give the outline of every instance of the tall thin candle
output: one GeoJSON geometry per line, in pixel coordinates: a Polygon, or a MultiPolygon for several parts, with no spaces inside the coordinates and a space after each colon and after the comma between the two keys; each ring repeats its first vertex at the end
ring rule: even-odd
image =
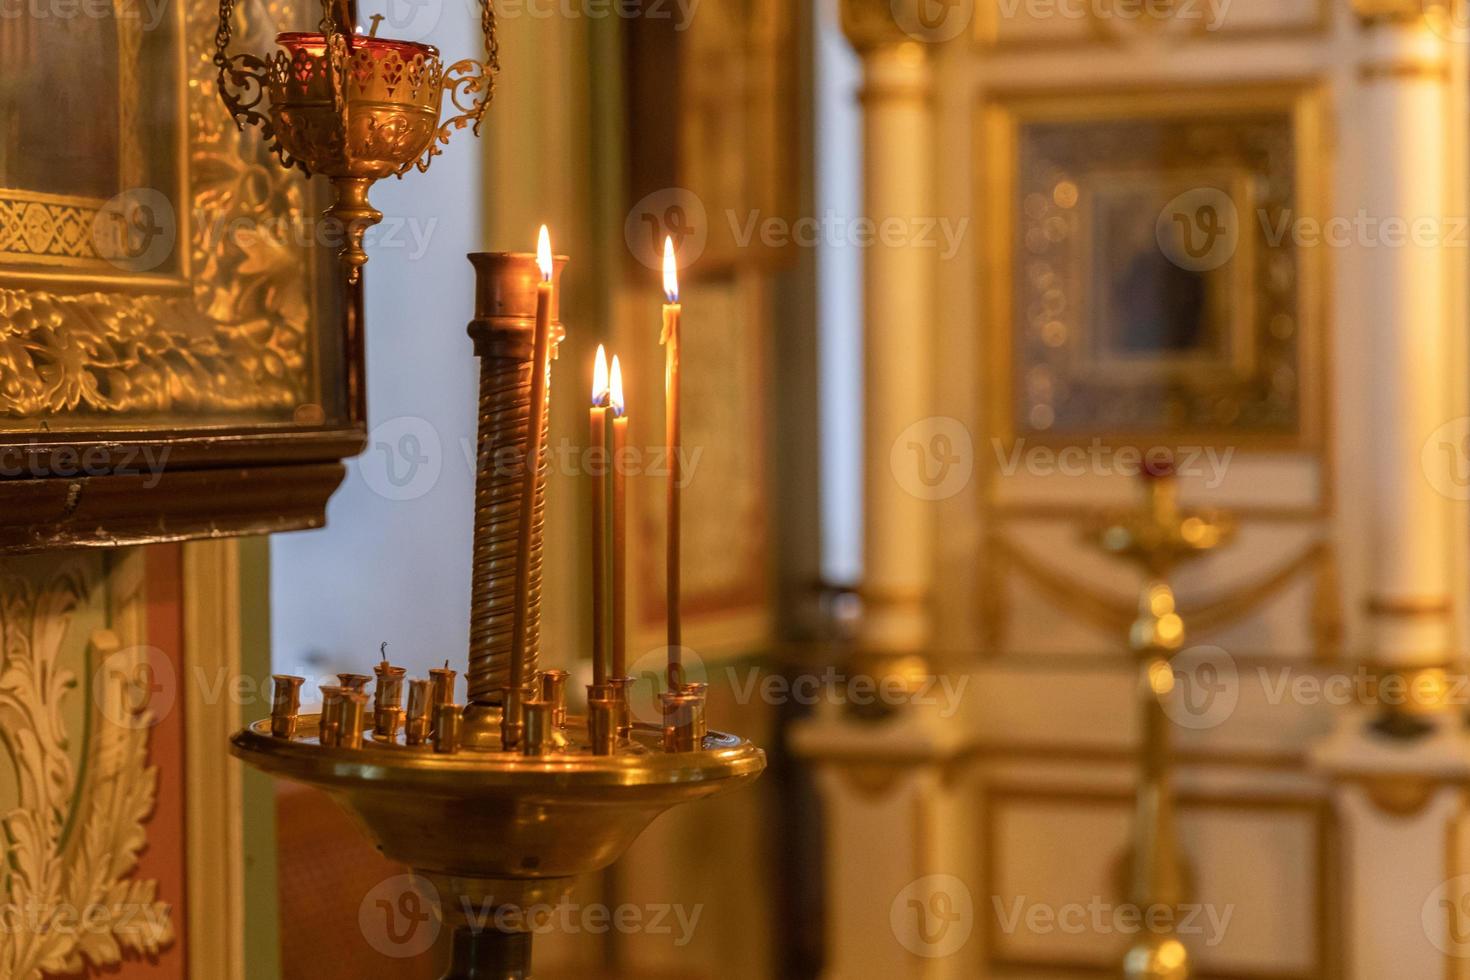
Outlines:
{"type": "Polygon", "coordinates": [[[663,267],[664,290],[668,301],[663,308],[663,327],[661,341],[666,351],[666,447],[668,452],[666,575],[668,682],[671,691],[683,685],[681,612],[680,608],[681,532],[680,486],[682,482],[680,456],[681,434],[680,379],[680,329],[681,311],[677,270],[672,237],[666,238],[663,267]]]}
{"type": "Polygon", "coordinates": [[[592,406],[589,413],[589,437],[591,481],[592,525],[593,645],[593,681],[598,686],[606,685],[609,654],[607,627],[608,573],[606,548],[609,523],[607,496],[609,461],[607,454],[607,421],[609,397],[609,376],[605,348],[599,344],[594,364],[592,392],[592,406]]]}
{"type": "Polygon", "coordinates": [[[542,425],[549,379],[550,319],[553,294],[553,262],[547,227],[540,228],[537,255],[542,280],[538,285],[529,406],[518,525],[518,541],[509,688],[505,693],[502,738],[505,748],[512,748],[519,742],[520,730],[519,708],[526,681],[525,670],[530,593],[530,564],[532,533],[543,440],[542,425]]]}
{"type": "Polygon", "coordinates": [[[612,487],[611,498],[612,550],[611,671],[613,677],[624,678],[627,672],[626,642],[627,638],[626,615],[626,556],[627,546],[626,507],[626,463],[624,459],[629,421],[627,416],[621,365],[616,354],[612,360],[609,388],[609,406],[612,413],[611,454],[612,487]]]}

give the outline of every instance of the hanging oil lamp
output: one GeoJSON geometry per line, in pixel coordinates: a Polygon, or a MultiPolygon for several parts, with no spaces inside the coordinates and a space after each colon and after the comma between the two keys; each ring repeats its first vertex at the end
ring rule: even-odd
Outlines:
{"type": "Polygon", "coordinates": [[[284,166],[329,178],[334,188],[334,202],[326,212],[346,233],[340,255],[351,283],[356,283],[368,258],[362,247],[365,231],[383,217],[368,201],[368,191],[375,180],[426,169],[455,131],[468,127],[478,136],[499,67],[493,0],[480,0],[485,60],[466,59],[445,67],[436,48],[424,43],[377,37],[380,16],[373,19],[372,34],[358,34],[353,0],[323,0],[321,21],[317,32],[288,32],[277,35],[278,50],[270,55],[229,54],[234,0],[221,0],[215,57],[220,94],[237,126],[258,125],[271,151],[284,166]],[[455,115],[442,120],[445,94],[455,115]]]}

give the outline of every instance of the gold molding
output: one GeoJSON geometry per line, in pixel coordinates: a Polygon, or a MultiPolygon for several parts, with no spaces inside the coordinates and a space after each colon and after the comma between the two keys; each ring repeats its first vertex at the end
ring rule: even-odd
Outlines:
{"type": "MultiPolygon", "coordinates": [[[[1331,800],[1314,794],[1180,793],[1177,806],[1182,817],[1190,811],[1212,810],[1272,812],[1296,812],[1311,819],[1317,843],[1315,854],[1317,864],[1313,900],[1317,930],[1313,940],[1316,968],[1305,974],[1268,972],[1248,974],[1252,980],[1317,980],[1332,973],[1335,954],[1333,938],[1337,933],[1342,904],[1334,892],[1335,868],[1333,859],[1338,831],[1331,800]]],[[[1082,809],[1126,810],[1135,801],[1130,789],[1102,789],[1031,785],[1018,782],[996,782],[986,787],[981,832],[984,893],[988,896],[999,896],[996,856],[1002,854],[998,831],[998,810],[1007,803],[1025,802],[1082,809]]],[[[1042,971],[1050,975],[1067,972],[1116,976],[1117,965],[1099,960],[1045,960],[1003,957],[994,914],[984,917],[986,963],[992,970],[1042,971]]],[[[1210,976],[1235,976],[1211,971],[1210,976]]]]}
{"type": "Polygon", "coordinates": [[[894,12],[897,3],[919,4],[925,0],[840,0],[840,13],[843,32],[855,49],[861,52],[879,48],[901,47],[911,49],[914,57],[922,61],[925,56],[924,43],[901,27],[894,12]]]}
{"type": "Polygon", "coordinates": [[[228,755],[229,740],[240,721],[231,699],[217,695],[228,690],[241,669],[240,574],[237,541],[188,542],[182,546],[182,581],[184,664],[207,682],[185,684],[185,735],[188,929],[188,975],[231,980],[244,979],[245,942],[242,766],[228,755]]]}
{"type": "Polygon", "coordinates": [[[1352,11],[1364,26],[1372,26],[1385,23],[1410,23],[1444,15],[1450,4],[1459,0],[1382,0],[1351,0],[1352,11]]]}
{"type": "MultiPolygon", "coordinates": [[[[976,3],[975,43],[991,52],[1006,54],[1075,49],[1089,47],[1102,51],[1122,50],[1135,40],[1153,42],[1161,33],[1155,25],[1129,33],[1108,30],[1093,10],[1089,7],[1089,31],[1057,37],[1043,37],[1002,39],[999,27],[1000,7],[993,3],[976,3]]],[[[1210,31],[1208,19],[1198,17],[1198,25],[1191,30],[1171,36],[1171,40],[1286,40],[1323,36],[1331,30],[1335,0],[1318,0],[1309,19],[1258,24],[1237,28],[1226,26],[1210,31]]]]}
{"type": "MultiPolygon", "coordinates": [[[[1302,552],[1248,584],[1211,599],[1180,606],[1180,613],[1189,622],[1193,633],[1206,635],[1248,615],[1300,575],[1311,572],[1323,583],[1311,624],[1318,656],[1335,647],[1341,621],[1330,613],[1336,605],[1335,596],[1328,595],[1336,585],[1335,566],[1330,541],[1324,538],[1311,542],[1302,552]]],[[[1037,588],[1059,611],[1101,630],[1113,633],[1125,632],[1137,613],[1136,600],[1109,594],[1067,573],[1049,568],[1021,550],[998,531],[989,536],[988,552],[1000,557],[1008,568],[1037,588]]]]}
{"type": "Polygon", "coordinates": [[[1453,611],[1453,603],[1450,596],[1410,596],[1371,596],[1364,602],[1364,611],[1371,616],[1390,618],[1431,618],[1438,619],[1450,616],[1453,611]]]}
{"type": "Polygon", "coordinates": [[[1400,62],[1367,62],[1358,67],[1358,77],[1360,81],[1367,82],[1387,80],[1429,80],[1447,84],[1452,79],[1450,66],[1442,61],[1404,61],[1400,62]]]}
{"type": "Polygon", "coordinates": [[[41,922],[0,944],[0,977],[35,977],[44,972],[69,974],[122,963],[124,952],[153,956],[174,942],[171,907],[157,897],[158,882],[131,877],[147,839],[144,825],[155,805],[159,771],[148,762],[152,708],[139,709],[138,686],[148,666],[145,601],[140,552],[132,551],[115,558],[100,553],[5,568],[0,586],[0,634],[5,668],[0,673],[0,740],[14,763],[19,795],[18,808],[5,815],[3,830],[10,872],[4,883],[5,908],[40,915],[41,922]],[[87,647],[88,682],[81,685],[87,722],[80,767],[70,757],[66,699],[77,697],[78,677],[59,662],[65,640],[84,606],[95,606],[106,589],[110,628],[93,628],[87,647]],[[66,925],[68,916],[87,915],[85,931],[66,925]],[[111,566],[112,581],[102,582],[111,566]]]}

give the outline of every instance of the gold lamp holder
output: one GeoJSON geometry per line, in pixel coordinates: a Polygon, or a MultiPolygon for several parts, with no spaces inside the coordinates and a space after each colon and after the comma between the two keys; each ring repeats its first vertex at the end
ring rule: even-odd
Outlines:
{"type": "MultiPolygon", "coordinates": [[[[1220,548],[1234,536],[1234,520],[1219,511],[1185,511],[1179,506],[1177,479],[1171,466],[1144,471],[1144,506],[1133,510],[1100,515],[1089,529],[1088,538],[1104,551],[1137,565],[1144,573],[1136,618],[1130,627],[1129,644],[1139,664],[1140,718],[1139,773],[1132,841],[1125,858],[1122,887],[1126,900],[1142,911],[1162,906],[1176,911],[1187,899],[1189,876],[1178,836],[1172,774],[1171,722],[1163,706],[1175,683],[1171,660],[1184,644],[1185,628],[1168,578],[1180,563],[1220,548]]],[[[1124,954],[1122,975],[1130,980],[1187,980],[1191,974],[1188,950],[1176,933],[1148,930],[1124,954]]]]}
{"type": "Polygon", "coordinates": [[[364,232],[383,218],[367,199],[372,182],[390,176],[401,177],[414,167],[425,172],[455,131],[468,127],[478,136],[499,69],[495,11],[491,0],[479,0],[486,56],[482,62],[467,58],[445,67],[436,48],[425,44],[355,34],[355,6],[342,0],[323,0],[319,32],[285,32],[275,38],[281,49],[269,55],[230,54],[234,0],[221,0],[215,57],[220,95],[238,127],[258,125],[272,152],[284,166],[330,179],[336,199],[325,214],[339,224],[347,238],[339,254],[354,284],[368,258],[363,248],[364,232]],[[440,121],[445,94],[456,114],[440,121]]]}

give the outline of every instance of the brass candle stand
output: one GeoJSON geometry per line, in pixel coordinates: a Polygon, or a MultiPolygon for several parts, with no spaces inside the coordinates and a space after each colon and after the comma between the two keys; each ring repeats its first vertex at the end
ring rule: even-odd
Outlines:
{"type": "MultiPolygon", "coordinates": [[[[1172,467],[1154,467],[1144,472],[1145,501],[1140,509],[1100,515],[1087,534],[1102,550],[1136,564],[1144,573],[1136,618],[1130,626],[1129,643],[1139,665],[1140,719],[1139,770],[1132,841],[1125,860],[1122,888],[1126,900],[1143,912],[1160,906],[1177,911],[1191,889],[1178,835],[1172,773],[1171,723],[1163,704],[1175,685],[1171,659],[1182,647],[1186,631],[1168,578],[1181,562],[1206,554],[1226,543],[1234,534],[1233,520],[1218,511],[1183,511],[1178,504],[1178,485],[1172,467]]],[[[1161,931],[1147,930],[1124,954],[1123,975],[1131,980],[1186,980],[1190,975],[1189,951],[1172,928],[1161,931]]]]}
{"type": "MultiPolygon", "coordinates": [[[[431,680],[408,679],[385,659],[376,669],[377,689],[368,715],[367,675],[343,675],[329,687],[320,713],[299,713],[300,677],[278,677],[272,716],[236,734],[233,753],[266,772],[321,788],[354,814],[387,857],[411,867],[438,887],[453,965],[444,980],[520,980],[531,975],[531,939],[526,908],[561,901],[574,877],[612,864],[654,818],[670,807],[746,785],[764,770],[765,754],[745,739],[704,728],[704,686],[690,684],[664,696],[674,704],[662,726],[629,721],[627,678],[590,692],[587,716],[567,713],[565,670],[538,670],[539,581],[547,456],[543,438],[532,508],[524,508],[525,454],[533,426],[547,426],[549,396],[532,409],[539,274],[534,255],[476,254],[475,316],[468,329],[482,363],[467,706],[454,703],[455,672],[447,667],[431,671],[431,680]],[[517,602],[525,602],[526,644],[513,671],[512,623],[517,602]],[[530,588],[522,595],[516,582],[529,562],[530,588]],[[527,679],[525,690],[509,690],[513,675],[527,679]],[[532,516],[529,537],[522,535],[522,514],[532,516]]],[[[553,349],[564,333],[553,305],[549,333],[553,349]]]]}

